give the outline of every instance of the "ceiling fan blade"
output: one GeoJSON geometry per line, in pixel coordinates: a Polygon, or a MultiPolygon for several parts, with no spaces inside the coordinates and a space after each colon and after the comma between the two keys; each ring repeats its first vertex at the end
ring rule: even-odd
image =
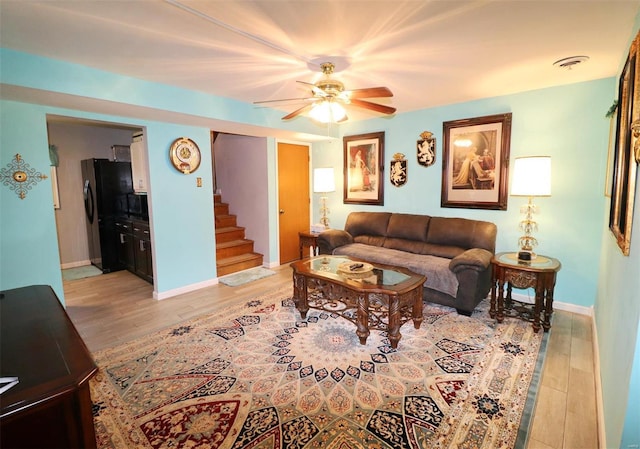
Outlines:
{"type": "Polygon", "coordinates": [[[323,90],[319,88],[314,84],[303,81],[298,81],[296,82],[310,86],[311,89],[314,94],[315,95],[321,97],[328,97],[327,93],[323,90]]]}
{"type": "Polygon", "coordinates": [[[294,98],[282,99],[270,100],[256,101],[252,103],[254,104],[261,104],[279,102],[301,101],[311,100],[315,100],[315,97],[301,97],[299,98],[294,98]]]}
{"type": "Polygon", "coordinates": [[[293,118],[303,113],[307,110],[310,109],[313,104],[313,103],[302,106],[282,118],[282,120],[288,120],[293,118]]]}
{"type": "Polygon", "coordinates": [[[392,97],[393,93],[386,87],[373,87],[371,88],[366,88],[350,90],[345,92],[351,98],[371,98],[392,97]]]}
{"type": "Polygon", "coordinates": [[[392,114],[396,112],[396,108],[391,107],[374,103],[367,101],[356,99],[351,99],[350,104],[356,106],[386,114],[392,114]]]}

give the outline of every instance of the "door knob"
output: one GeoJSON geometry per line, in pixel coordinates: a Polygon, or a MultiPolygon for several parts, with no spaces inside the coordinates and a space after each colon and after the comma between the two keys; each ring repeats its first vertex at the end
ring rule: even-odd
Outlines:
{"type": "Polygon", "coordinates": [[[279,212],[280,214],[284,214],[284,210],[282,209],[280,209],[279,212]]]}

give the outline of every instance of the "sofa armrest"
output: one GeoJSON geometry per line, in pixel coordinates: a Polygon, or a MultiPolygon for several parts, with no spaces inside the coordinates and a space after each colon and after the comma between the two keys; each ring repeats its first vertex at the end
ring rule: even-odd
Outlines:
{"type": "Polygon", "coordinates": [[[474,270],[480,272],[484,271],[489,267],[493,254],[485,249],[477,248],[472,248],[459,255],[452,259],[449,265],[450,270],[455,273],[468,269],[474,270]]]}
{"type": "Polygon", "coordinates": [[[330,229],[320,233],[317,239],[317,242],[320,254],[332,254],[334,249],[344,245],[353,243],[353,237],[347,232],[343,230],[334,229],[330,229]]]}

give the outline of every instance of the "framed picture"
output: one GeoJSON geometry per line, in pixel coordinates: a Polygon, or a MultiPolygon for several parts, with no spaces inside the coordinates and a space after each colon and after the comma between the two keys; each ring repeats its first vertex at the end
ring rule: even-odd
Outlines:
{"type": "Polygon", "coordinates": [[[344,204],[357,204],[384,205],[383,191],[384,147],[384,132],[377,132],[368,134],[349,136],[343,137],[344,157],[344,204]]]}
{"type": "Polygon", "coordinates": [[[443,153],[441,203],[441,207],[507,210],[508,174],[512,113],[443,122],[443,153]]]}
{"type": "Polygon", "coordinates": [[[633,152],[634,143],[632,133],[632,124],[640,118],[640,58],[639,54],[640,38],[640,33],[636,37],[631,46],[627,60],[620,76],[618,90],[618,107],[616,119],[615,149],[613,163],[613,173],[611,193],[611,204],[609,226],[623,254],[629,255],[631,243],[631,235],[637,167],[633,152]]]}

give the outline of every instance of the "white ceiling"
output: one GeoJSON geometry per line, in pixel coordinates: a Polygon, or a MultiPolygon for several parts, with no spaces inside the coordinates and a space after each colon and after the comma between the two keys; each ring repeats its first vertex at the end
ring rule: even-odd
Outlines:
{"type": "MultiPolygon", "coordinates": [[[[320,77],[318,62],[334,61],[340,70],[335,76],[350,89],[387,85],[394,93],[394,98],[371,100],[397,108],[398,113],[558,85],[616,76],[630,38],[640,0],[616,0],[460,1],[456,0],[408,1],[383,0],[357,1],[265,0],[247,1],[157,0],[115,1],[77,0],[0,0],[0,46],[153,81],[248,102],[306,96],[309,89],[295,80],[314,82],[320,77]],[[589,56],[589,60],[568,70],[554,67],[555,60],[578,55],[589,56]]],[[[349,111],[351,120],[374,117],[376,113],[349,111]]],[[[284,111],[292,111],[301,105],[277,104],[284,111]]]]}

